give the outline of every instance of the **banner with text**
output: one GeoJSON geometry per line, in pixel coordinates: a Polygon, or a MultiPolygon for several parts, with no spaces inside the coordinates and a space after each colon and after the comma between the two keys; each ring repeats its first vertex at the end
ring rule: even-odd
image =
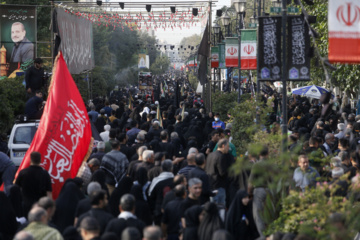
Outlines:
{"type": "Polygon", "coordinates": [[[349,0],[345,1],[333,0],[329,0],[328,11],[328,21],[329,43],[328,58],[331,63],[360,63],[360,0],[349,0]]]}
{"type": "Polygon", "coordinates": [[[71,74],[78,74],[86,70],[91,70],[95,65],[94,61],[93,44],[93,31],[92,22],[85,19],[77,16],[66,13],[63,9],[56,8],[54,14],[56,22],[54,26],[55,30],[54,31],[59,33],[60,41],[59,50],[61,50],[69,70],[71,74]]]}
{"type": "Polygon", "coordinates": [[[219,47],[217,46],[211,48],[211,68],[218,68],[219,66],[219,47]]]}
{"type": "Polygon", "coordinates": [[[281,16],[277,16],[273,17],[259,17],[259,39],[258,43],[259,59],[258,74],[259,80],[272,80],[277,81],[281,79],[281,23],[281,16]]]}
{"type": "Polygon", "coordinates": [[[241,69],[244,70],[253,70],[257,69],[257,60],[256,55],[257,53],[256,48],[257,38],[257,34],[256,30],[242,30],[241,33],[241,69]]]}
{"type": "Polygon", "coordinates": [[[288,16],[287,20],[288,22],[288,34],[287,49],[288,53],[287,58],[288,68],[288,80],[297,81],[305,81],[310,80],[310,59],[308,50],[310,49],[310,43],[309,28],[305,21],[303,17],[299,16],[288,16]]]}
{"type": "Polygon", "coordinates": [[[225,59],[226,67],[237,67],[238,65],[238,50],[239,46],[238,42],[238,38],[233,37],[229,37],[225,39],[225,59]]]}

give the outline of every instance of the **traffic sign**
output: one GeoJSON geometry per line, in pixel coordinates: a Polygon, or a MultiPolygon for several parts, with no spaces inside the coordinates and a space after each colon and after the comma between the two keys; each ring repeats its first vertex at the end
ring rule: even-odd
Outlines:
{"type": "Polygon", "coordinates": [[[281,13],[281,7],[271,7],[270,10],[271,13],[281,13]]]}
{"type": "Polygon", "coordinates": [[[257,23],[249,23],[249,28],[256,28],[257,27],[257,23]]]}
{"type": "Polygon", "coordinates": [[[298,13],[299,12],[299,8],[293,7],[288,7],[288,13],[298,13]]]}

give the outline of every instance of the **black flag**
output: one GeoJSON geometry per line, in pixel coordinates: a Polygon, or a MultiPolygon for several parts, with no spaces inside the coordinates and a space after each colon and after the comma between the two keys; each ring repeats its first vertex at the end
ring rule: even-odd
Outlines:
{"type": "Polygon", "coordinates": [[[201,41],[198,52],[198,62],[200,62],[198,72],[198,78],[201,84],[203,85],[207,83],[207,59],[210,55],[209,35],[208,24],[207,24],[201,41]]]}

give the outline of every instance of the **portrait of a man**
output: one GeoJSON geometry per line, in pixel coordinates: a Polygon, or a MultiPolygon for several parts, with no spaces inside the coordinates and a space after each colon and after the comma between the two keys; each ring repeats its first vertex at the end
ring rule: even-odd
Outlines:
{"type": "Polygon", "coordinates": [[[20,22],[16,22],[12,24],[11,31],[11,38],[14,43],[14,44],[11,55],[10,62],[24,62],[28,60],[34,59],[34,44],[26,38],[26,31],[24,25],[20,22]]]}

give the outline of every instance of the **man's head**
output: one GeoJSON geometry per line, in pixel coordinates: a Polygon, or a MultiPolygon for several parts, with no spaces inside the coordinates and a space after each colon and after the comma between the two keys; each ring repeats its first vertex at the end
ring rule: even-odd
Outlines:
{"type": "Polygon", "coordinates": [[[102,190],[101,189],[101,187],[100,183],[96,182],[90,182],[87,187],[87,194],[90,196],[93,192],[98,191],[102,190]]]}
{"type": "Polygon", "coordinates": [[[325,136],[325,142],[330,146],[332,146],[335,142],[335,138],[334,134],[330,133],[327,133],[325,136]]]}
{"type": "Polygon", "coordinates": [[[39,97],[40,98],[44,97],[43,96],[42,92],[40,91],[42,90],[36,90],[35,92],[35,96],[39,97]]]}
{"type": "Polygon", "coordinates": [[[43,64],[43,60],[40,58],[36,58],[34,61],[34,65],[36,69],[40,69],[41,68],[43,64]]]}
{"type": "Polygon", "coordinates": [[[227,154],[229,151],[229,141],[225,138],[223,139],[221,139],[218,143],[218,150],[224,154],[227,154]]]}
{"type": "Polygon", "coordinates": [[[17,43],[23,40],[26,34],[26,32],[25,28],[23,24],[19,22],[16,22],[12,24],[11,31],[11,38],[14,43],[17,43]]]}
{"type": "Polygon", "coordinates": [[[199,153],[197,154],[196,154],[195,158],[195,162],[198,167],[204,168],[205,164],[205,155],[203,153],[199,153]]]}
{"type": "Polygon", "coordinates": [[[97,146],[97,150],[101,152],[103,152],[105,149],[105,143],[101,141],[99,142],[98,142],[97,146]]]}
{"type": "Polygon", "coordinates": [[[156,226],[147,226],[143,231],[143,240],[161,240],[162,233],[161,232],[160,227],[156,226]]]}
{"type": "Polygon", "coordinates": [[[214,130],[211,132],[211,140],[214,142],[218,142],[219,138],[219,134],[218,131],[214,130]]]}
{"type": "Polygon", "coordinates": [[[306,171],[308,169],[309,165],[309,160],[307,156],[305,155],[299,155],[298,160],[298,164],[300,168],[302,171],[306,171]]]}
{"type": "Polygon", "coordinates": [[[94,191],[89,195],[90,199],[91,205],[96,207],[99,208],[103,208],[107,206],[108,201],[106,192],[103,190],[97,190],[99,191],[94,191]]]}
{"type": "Polygon", "coordinates": [[[333,168],[331,172],[332,172],[332,178],[335,179],[340,178],[343,174],[344,176],[344,172],[343,168],[339,167],[334,167],[336,168],[333,168]]]}
{"type": "Polygon", "coordinates": [[[100,163],[99,159],[95,158],[93,158],[89,160],[88,165],[92,173],[93,173],[100,168],[100,163]]]}
{"type": "Polygon", "coordinates": [[[112,150],[120,150],[120,142],[117,140],[110,140],[110,145],[111,143],[112,150]]]}
{"type": "Polygon", "coordinates": [[[179,184],[175,186],[174,191],[176,197],[181,198],[185,198],[186,196],[186,189],[184,185],[180,184],[179,184]]]}
{"type": "Polygon", "coordinates": [[[28,221],[31,222],[36,222],[40,223],[47,224],[47,214],[45,209],[41,207],[37,206],[34,206],[30,211],[28,215],[28,221]]]}
{"type": "Polygon", "coordinates": [[[338,156],[341,160],[341,162],[347,165],[349,165],[351,163],[349,153],[346,151],[340,151],[340,154],[339,152],[338,156]]]}
{"type": "Polygon", "coordinates": [[[30,156],[31,161],[31,165],[40,165],[41,161],[41,154],[39,152],[35,152],[35,151],[31,153],[30,156]]]}
{"type": "Polygon", "coordinates": [[[191,153],[187,155],[187,159],[188,165],[196,165],[195,160],[196,153],[195,155],[195,153],[191,153]]]}
{"type": "Polygon", "coordinates": [[[110,131],[111,127],[111,126],[107,124],[105,125],[104,126],[104,130],[106,131],[110,131]]]}
{"type": "Polygon", "coordinates": [[[178,175],[175,175],[173,180],[174,182],[174,184],[175,186],[180,184],[186,186],[187,184],[187,180],[185,176],[181,174],[176,174],[178,175]]]}
{"type": "Polygon", "coordinates": [[[125,211],[134,213],[135,209],[135,205],[136,201],[134,196],[131,194],[126,194],[121,197],[120,202],[119,208],[120,212],[121,212],[125,211]]]}
{"type": "Polygon", "coordinates": [[[121,237],[122,240],[141,240],[141,235],[139,231],[136,227],[129,227],[125,228],[122,232],[121,237]]]}
{"type": "Polygon", "coordinates": [[[165,160],[161,163],[162,172],[172,172],[173,168],[173,165],[171,160],[167,159],[165,160]]]}
{"type": "Polygon", "coordinates": [[[138,156],[138,160],[143,160],[143,156],[142,156],[144,151],[148,149],[147,148],[146,146],[142,146],[138,148],[137,152],[138,156]]]}
{"type": "Polygon", "coordinates": [[[163,130],[164,131],[161,131],[160,135],[160,139],[163,141],[167,141],[168,139],[168,135],[167,131],[163,130]]]}
{"type": "Polygon", "coordinates": [[[40,207],[44,209],[47,213],[47,221],[51,220],[51,219],[55,212],[56,208],[55,201],[48,197],[43,197],[41,198],[40,198],[37,204],[40,207]]]}
{"type": "Polygon", "coordinates": [[[188,182],[189,197],[193,199],[198,199],[200,197],[202,190],[202,181],[198,178],[191,178],[188,182]]]}
{"type": "Polygon", "coordinates": [[[26,231],[22,230],[23,231],[18,232],[15,236],[13,240],[34,240],[34,239],[33,235],[26,231]]]}
{"type": "Polygon", "coordinates": [[[89,240],[99,236],[100,234],[100,227],[99,223],[95,218],[91,216],[88,216],[83,219],[82,220],[80,224],[80,233],[83,240],[89,240]]]}
{"type": "Polygon", "coordinates": [[[221,114],[217,113],[216,112],[214,120],[217,122],[218,121],[220,121],[220,115],[221,114]]]}
{"type": "Polygon", "coordinates": [[[154,163],[154,151],[150,150],[145,150],[144,152],[143,150],[142,157],[143,161],[145,162],[154,163]]]}
{"type": "Polygon", "coordinates": [[[126,133],[121,133],[117,136],[117,140],[122,144],[126,144],[128,140],[128,137],[126,133]]]}

